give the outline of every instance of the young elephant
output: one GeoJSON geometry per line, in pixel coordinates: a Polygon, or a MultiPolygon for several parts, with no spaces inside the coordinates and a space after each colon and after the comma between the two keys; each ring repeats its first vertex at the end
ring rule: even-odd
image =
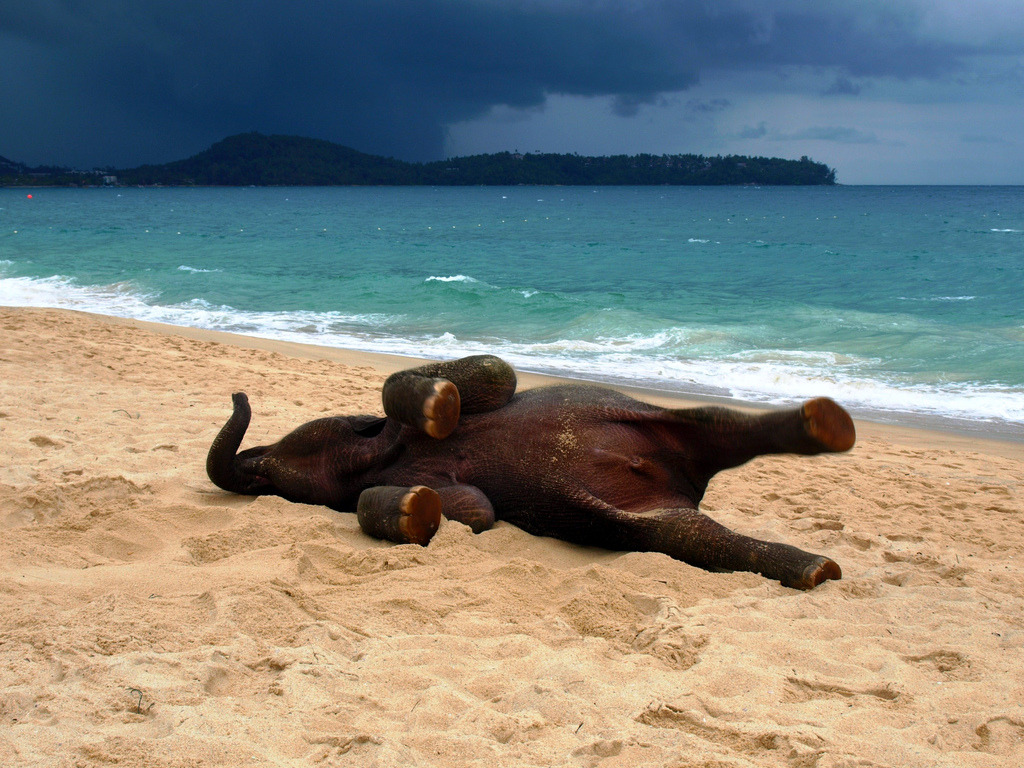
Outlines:
{"type": "Polygon", "coordinates": [[[764,454],[793,453],[806,455],[850,450],[855,440],[854,424],[846,411],[828,398],[813,399],[795,409],[750,415],[716,406],[673,410],[647,404],[605,387],[572,384],[539,388],[517,394],[514,369],[499,358],[485,355],[431,364],[392,375],[383,386],[384,417],[342,416],[310,421],[272,445],[237,452],[252,415],[245,393],[234,394],[234,412],[213,442],[207,460],[208,477],[219,487],[239,494],[275,494],[295,502],[324,505],[339,511],[356,511],[360,525],[368,534],[395,542],[427,544],[443,515],[481,532],[501,518],[534,534],[617,550],[657,551],[708,570],[753,571],[793,588],[810,589],[825,580],[842,578],[835,561],[784,544],[762,541],[733,532],[697,510],[709,482],[716,473],[764,454]]]}

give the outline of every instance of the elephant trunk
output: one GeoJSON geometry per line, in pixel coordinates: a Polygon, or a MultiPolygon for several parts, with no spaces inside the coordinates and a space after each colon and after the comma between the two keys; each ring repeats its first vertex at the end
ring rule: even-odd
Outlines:
{"type": "Polygon", "coordinates": [[[234,409],[231,416],[215,438],[209,451],[206,464],[207,474],[213,483],[224,490],[241,494],[251,494],[255,486],[261,484],[258,479],[240,472],[236,460],[236,454],[250,422],[251,411],[246,394],[241,392],[232,395],[234,409]]]}

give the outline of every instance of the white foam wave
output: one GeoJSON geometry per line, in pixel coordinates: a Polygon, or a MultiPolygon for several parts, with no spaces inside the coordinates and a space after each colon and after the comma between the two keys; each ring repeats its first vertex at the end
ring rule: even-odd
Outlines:
{"type": "MultiPolygon", "coordinates": [[[[334,312],[247,312],[197,299],[174,305],[156,305],[157,295],[144,292],[135,283],[125,282],[102,286],[80,286],[67,277],[55,276],[41,279],[23,278],[0,278],[0,306],[13,306],[62,308],[212,330],[218,330],[306,343],[325,344],[314,335],[323,334],[329,336],[335,328],[386,329],[396,318],[382,314],[346,314],[334,312]]],[[[343,346],[327,342],[327,346],[343,346]]]]}
{"type": "MultiPolygon", "coordinates": [[[[747,401],[781,405],[819,396],[829,396],[856,411],[883,412],[948,417],[972,421],[1009,422],[1024,424],[1024,393],[1017,389],[977,384],[932,386],[870,378],[856,372],[860,366],[845,364],[829,353],[804,354],[760,352],[756,357],[769,358],[763,362],[744,360],[739,356],[725,359],[662,359],[628,353],[592,355],[571,360],[571,364],[552,360],[550,367],[563,374],[629,383],[637,383],[662,389],[726,396],[747,401]]],[[[524,369],[539,370],[539,361],[560,345],[531,345],[527,348],[498,351],[524,369]]]]}
{"type": "Polygon", "coordinates": [[[694,238],[689,238],[687,242],[692,243],[696,243],[705,244],[710,242],[710,239],[694,238]]]}
{"type": "Polygon", "coordinates": [[[993,228],[989,231],[1000,233],[1020,233],[1024,230],[1016,229],[1011,229],[1007,228],[1001,229],[993,228]]]}
{"type": "Polygon", "coordinates": [[[391,338],[383,341],[389,351],[399,354],[442,357],[486,353],[498,354],[524,370],[653,387],[661,389],[716,395],[769,404],[790,404],[818,396],[829,396],[856,411],[934,416],[985,422],[1007,422],[1024,424],[1024,391],[978,384],[931,386],[870,378],[857,372],[860,366],[830,353],[761,351],[745,360],[743,354],[723,359],[689,359],[651,356],[626,348],[615,351],[614,345],[573,339],[534,343],[488,343],[458,339],[447,334],[435,340],[391,338]]]}
{"type": "Polygon", "coordinates": [[[529,299],[539,295],[545,295],[550,296],[550,293],[535,289],[525,288],[502,288],[470,276],[460,274],[451,276],[431,276],[424,279],[424,283],[434,282],[471,285],[480,287],[478,289],[497,291],[529,299]]]}
{"type": "Polygon", "coordinates": [[[378,313],[348,314],[337,312],[264,312],[242,311],[197,299],[176,305],[160,305],[136,284],[125,282],[102,286],[80,286],[67,277],[56,276],[42,279],[0,278],[0,305],[63,308],[319,345],[424,357],[449,358],[468,354],[491,353],[501,355],[522,369],[690,392],[729,396],[749,401],[782,404],[825,394],[856,410],[943,416],[978,422],[1007,422],[1024,425],[1024,391],[980,383],[930,385],[913,383],[875,373],[872,360],[815,351],[764,350],[723,355],[721,341],[724,330],[671,328],[620,336],[569,333],[565,338],[539,341],[461,338],[452,333],[411,334],[403,317],[378,313]]]}
{"type": "Polygon", "coordinates": [[[429,282],[433,281],[442,282],[455,282],[480,283],[481,281],[469,276],[459,274],[452,276],[431,276],[426,278],[424,282],[429,282]]]}
{"type": "Polygon", "coordinates": [[[130,317],[136,316],[133,312],[145,312],[155,295],[148,294],[130,281],[120,282],[108,285],[85,288],[77,285],[69,277],[53,276],[48,278],[0,278],[0,305],[15,306],[67,308],[130,317]]]}
{"type": "Polygon", "coordinates": [[[221,269],[211,269],[197,268],[186,265],[181,265],[177,268],[179,271],[183,271],[191,273],[220,273],[224,271],[221,269]]]}
{"type": "Polygon", "coordinates": [[[828,396],[855,409],[921,414],[987,421],[1007,421],[1024,423],[1024,393],[1006,388],[973,384],[934,386],[869,378],[826,365],[820,368],[782,362],[754,364],[729,361],[716,361],[711,366],[713,374],[709,381],[729,383],[730,395],[739,399],[779,404],[819,396],[828,396]]]}
{"type": "Polygon", "coordinates": [[[896,299],[903,301],[932,302],[970,301],[975,300],[976,296],[947,296],[925,297],[908,297],[900,296],[896,299]]]}

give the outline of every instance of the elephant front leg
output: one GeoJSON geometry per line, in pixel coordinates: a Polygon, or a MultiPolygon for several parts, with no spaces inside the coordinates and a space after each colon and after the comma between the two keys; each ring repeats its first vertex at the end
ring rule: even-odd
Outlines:
{"type": "Polygon", "coordinates": [[[446,487],[439,488],[438,493],[441,499],[443,517],[447,519],[462,523],[470,527],[473,533],[479,533],[492,527],[495,521],[495,514],[492,504],[482,491],[474,486],[466,485],[454,485],[446,487]]]}
{"type": "Polygon", "coordinates": [[[400,423],[413,427],[437,439],[447,437],[456,427],[461,413],[479,413],[494,410],[506,404],[515,392],[516,380],[514,370],[501,359],[490,355],[479,355],[456,360],[430,364],[393,374],[385,382],[382,393],[383,405],[386,414],[400,423]]]}
{"type": "Polygon", "coordinates": [[[812,588],[827,580],[842,578],[841,569],[835,561],[785,544],[763,541],[734,532],[695,509],[668,509],[637,513],[615,510],[615,525],[622,540],[616,548],[633,548],[640,550],[661,552],[689,564],[709,570],[754,572],[779,582],[788,587],[805,590],[812,588]]]}
{"type": "Polygon", "coordinates": [[[442,514],[445,518],[468,525],[475,534],[493,527],[495,519],[494,509],[487,497],[477,487],[466,485],[445,486],[436,490],[421,485],[412,487],[378,486],[367,489],[360,494],[357,504],[357,519],[362,530],[373,537],[397,543],[412,543],[427,545],[437,530],[442,514]]]}
{"type": "Polygon", "coordinates": [[[377,486],[365,490],[360,494],[357,504],[357,519],[362,530],[370,536],[398,543],[428,544],[439,526],[441,517],[441,500],[437,492],[425,486],[404,487],[388,486],[377,486]]]}

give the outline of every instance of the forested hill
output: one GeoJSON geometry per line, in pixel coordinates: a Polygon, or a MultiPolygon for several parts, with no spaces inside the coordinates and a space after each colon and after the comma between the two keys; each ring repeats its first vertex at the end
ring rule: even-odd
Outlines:
{"type": "Polygon", "coordinates": [[[427,163],[411,163],[367,154],[330,142],[299,137],[247,133],[226,138],[191,158],[160,165],[148,165],[132,169],[103,171],[108,175],[116,175],[118,184],[131,185],[315,186],[320,185],[712,185],[733,184],[788,185],[834,185],[835,171],[805,157],[798,160],[739,156],[661,155],[590,157],[577,155],[532,153],[524,154],[502,153],[472,156],[427,163]]]}
{"type": "Polygon", "coordinates": [[[499,153],[456,158],[431,163],[412,163],[366,154],[327,141],[287,136],[268,136],[250,133],[233,136],[186,160],[117,172],[121,184],[269,185],[515,185],[520,184],[565,185],[834,184],[836,173],[825,165],[804,158],[798,161],[735,156],[705,157],[699,155],[586,157],[577,155],[532,153],[528,154],[499,153]]]}

